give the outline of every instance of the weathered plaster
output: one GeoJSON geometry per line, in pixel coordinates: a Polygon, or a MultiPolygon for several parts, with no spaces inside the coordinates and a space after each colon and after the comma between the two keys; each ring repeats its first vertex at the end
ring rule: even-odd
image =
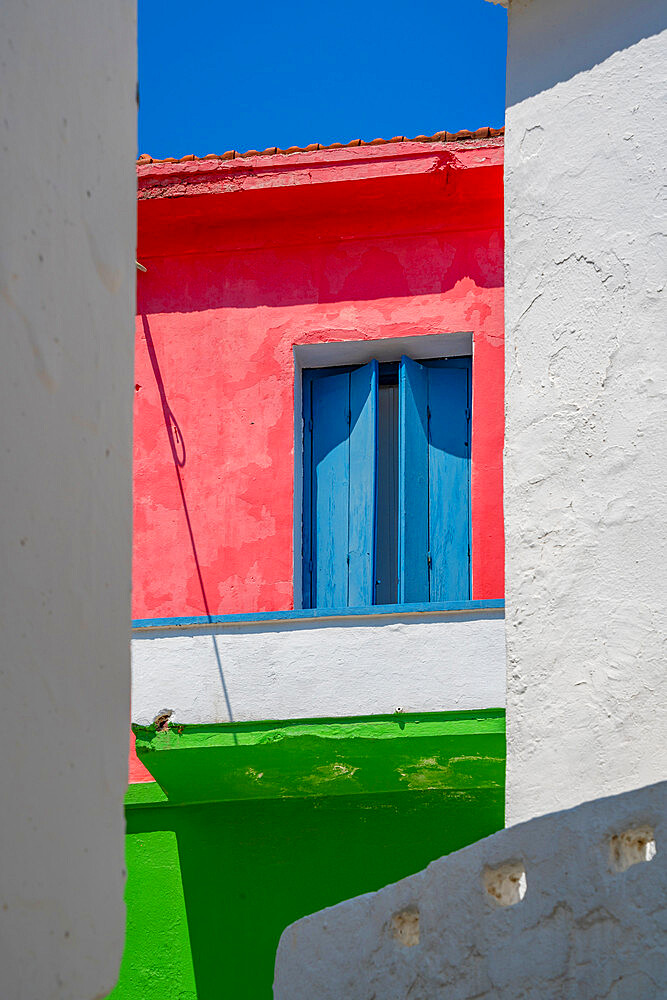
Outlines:
{"type": "MultiPolygon", "coordinates": [[[[496,167],[502,163],[502,139],[493,138],[443,142],[406,141],[376,146],[345,146],[339,149],[331,147],[277,155],[271,153],[228,159],[215,158],[168,161],[138,162],[139,197],[142,201],[171,200],[214,193],[231,194],[289,189],[298,202],[304,195],[304,189],[369,181],[431,175],[435,173],[479,167],[486,169],[496,167]]],[[[237,198],[229,207],[233,213],[246,211],[237,198]]]]}
{"type": "Polygon", "coordinates": [[[664,137],[667,124],[667,35],[664,3],[514,1],[510,4],[506,154],[506,415],[505,486],[508,677],[508,822],[513,822],[601,795],[642,785],[664,776],[667,763],[665,665],[667,566],[667,434],[667,373],[664,339],[667,317],[664,299],[666,246],[664,137]]]}
{"type": "Polygon", "coordinates": [[[413,143],[233,160],[139,165],[139,259],[149,269],[138,278],[135,419],[134,617],[282,610],[293,607],[293,539],[301,534],[294,518],[295,353],[328,344],[411,340],[424,335],[469,336],[474,343],[472,457],[473,597],[503,597],[502,483],[503,345],[502,141],[442,144],[413,143]]]}
{"type": "Polygon", "coordinates": [[[333,619],[202,626],[196,628],[136,630],[132,642],[132,722],[145,726],[152,724],[159,713],[170,710],[169,724],[195,724],[387,714],[396,712],[435,712],[504,707],[505,692],[505,651],[503,611],[378,615],[333,619]]]}
{"type": "Polygon", "coordinates": [[[129,678],[128,628],[130,605],[132,326],[135,280],[136,23],[133,1],[68,0],[55,4],[5,0],[0,6],[0,115],[1,155],[0,328],[3,332],[0,371],[1,476],[0,481],[0,709],[0,802],[0,994],[4,1000],[89,1000],[105,995],[115,983],[123,947],[124,816],[129,678]]]}
{"type": "Polygon", "coordinates": [[[274,1000],[368,1000],[369,996],[390,1000],[446,998],[453,1000],[560,1000],[564,997],[596,997],[611,1000],[659,1000],[664,994],[667,964],[664,947],[664,898],[667,887],[664,841],[667,836],[666,783],[604,799],[512,827],[430,864],[425,870],[374,893],[358,897],[298,921],[283,932],[277,954],[274,988],[274,1000]]]}

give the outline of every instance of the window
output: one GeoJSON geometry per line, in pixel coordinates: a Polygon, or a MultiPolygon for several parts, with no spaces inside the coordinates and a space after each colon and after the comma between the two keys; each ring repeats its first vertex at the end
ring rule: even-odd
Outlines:
{"type": "Polygon", "coordinates": [[[303,374],[304,438],[303,578],[303,607],[337,608],[381,604],[458,601],[470,599],[470,441],[471,359],[462,357],[418,362],[405,357],[398,363],[306,370],[303,374]]]}

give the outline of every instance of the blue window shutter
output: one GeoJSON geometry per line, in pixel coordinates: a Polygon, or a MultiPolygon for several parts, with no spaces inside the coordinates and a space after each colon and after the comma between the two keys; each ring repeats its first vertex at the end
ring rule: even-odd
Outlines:
{"type": "Polygon", "coordinates": [[[426,366],[403,357],[399,372],[399,601],[406,603],[466,600],[470,599],[470,528],[469,363],[434,362],[426,366]]]}
{"type": "Polygon", "coordinates": [[[470,458],[469,435],[469,369],[458,367],[428,367],[429,443],[429,532],[430,570],[429,600],[437,602],[446,601],[462,601],[470,599],[470,458]]]}
{"type": "Polygon", "coordinates": [[[401,360],[399,370],[399,603],[417,603],[429,600],[428,548],[428,379],[427,370],[421,365],[404,356],[401,360]]]}
{"type": "Polygon", "coordinates": [[[312,461],[313,471],[312,498],[313,520],[312,598],[314,607],[343,607],[347,605],[348,576],[349,447],[349,372],[320,378],[312,382],[312,461]]]}
{"type": "Polygon", "coordinates": [[[304,601],[314,607],[342,607],[371,604],[373,600],[376,487],[377,393],[377,361],[355,371],[323,375],[309,379],[304,397],[306,408],[310,402],[310,417],[304,435],[304,601]]]}
{"type": "Polygon", "coordinates": [[[313,510],[312,501],[313,472],[312,461],[313,457],[312,410],[313,382],[308,373],[304,373],[302,381],[303,407],[303,494],[302,527],[303,531],[302,544],[302,607],[309,608],[314,606],[313,597],[313,555],[312,544],[313,540],[312,519],[313,510]]]}
{"type": "Polygon", "coordinates": [[[378,365],[376,360],[350,373],[350,448],[349,535],[348,544],[349,558],[348,597],[347,604],[352,607],[372,604],[374,598],[377,473],[378,365]]]}

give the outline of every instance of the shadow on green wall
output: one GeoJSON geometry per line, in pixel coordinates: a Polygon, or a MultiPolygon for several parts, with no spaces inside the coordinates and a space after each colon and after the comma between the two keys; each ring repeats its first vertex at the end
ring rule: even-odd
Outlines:
{"type": "Polygon", "coordinates": [[[287,925],[307,914],[414,873],[433,860],[493,833],[503,826],[504,794],[500,761],[498,786],[479,789],[406,791],[398,793],[204,804],[185,806],[135,806],[127,810],[128,920],[127,940],[119,984],[111,996],[116,1000],[271,1000],[274,960],[280,935],[287,925]]]}

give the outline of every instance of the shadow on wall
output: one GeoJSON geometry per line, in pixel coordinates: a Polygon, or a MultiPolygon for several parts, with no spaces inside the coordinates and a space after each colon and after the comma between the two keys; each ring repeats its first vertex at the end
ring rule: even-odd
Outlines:
{"type": "MultiPolygon", "coordinates": [[[[174,466],[182,506],[206,616],[212,622],[209,604],[200,564],[190,516],[181,474],[181,470],[185,467],[187,456],[185,441],[175,416],[169,405],[147,316],[142,312],[142,320],[147,349],[159,394],[165,426],[174,466]]],[[[234,720],[231,703],[229,697],[216,635],[211,634],[216,661],[230,722],[234,720]]]]}
{"type": "Polygon", "coordinates": [[[503,284],[503,245],[502,222],[500,218],[496,227],[483,230],[339,241],[325,246],[273,247],[227,253],[200,253],[154,258],[147,275],[142,276],[142,289],[151,314],[163,312],[193,312],[211,309],[248,309],[262,307],[278,308],[299,305],[389,300],[447,293],[458,283],[467,279],[476,288],[500,288],[503,284]]]}
{"type": "Polygon", "coordinates": [[[619,0],[603,6],[595,3],[581,5],[580,0],[569,0],[556,4],[544,1],[521,6],[520,15],[513,20],[510,12],[511,29],[508,36],[508,72],[506,105],[510,107],[598,65],[617,52],[628,48],[645,38],[659,34],[667,28],[667,6],[658,0],[635,0],[631,6],[631,14],[625,0],[619,0]],[[545,40],[538,59],[534,59],[534,40],[538,36],[545,40]],[[530,53],[529,58],[519,56],[519,52],[530,53]]]}
{"type": "Polygon", "coordinates": [[[265,1000],[271,999],[275,955],[281,933],[294,920],[359,893],[375,890],[421,868],[434,859],[498,830],[503,824],[503,787],[464,791],[412,791],[398,794],[220,803],[172,808],[133,808],[128,814],[128,937],[119,984],[112,997],[116,1000],[265,1000]],[[156,840],[165,850],[158,855],[156,840]]]}

